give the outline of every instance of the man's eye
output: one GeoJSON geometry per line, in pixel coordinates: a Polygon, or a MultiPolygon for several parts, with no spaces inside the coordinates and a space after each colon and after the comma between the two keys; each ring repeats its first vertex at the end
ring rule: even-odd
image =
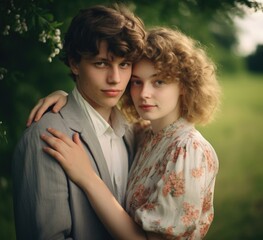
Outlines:
{"type": "Polygon", "coordinates": [[[106,66],[107,64],[104,62],[96,62],[94,63],[96,67],[102,68],[106,66]]]}
{"type": "Polygon", "coordinates": [[[131,65],[131,63],[129,62],[124,62],[120,64],[121,68],[129,68],[131,65]]]}

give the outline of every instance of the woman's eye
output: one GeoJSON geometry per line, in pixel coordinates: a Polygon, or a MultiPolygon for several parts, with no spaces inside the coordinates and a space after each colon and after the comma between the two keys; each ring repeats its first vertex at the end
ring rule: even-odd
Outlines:
{"type": "Polygon", "coordinates": [[[131,80],[131,85],[135,86],[139,86],[141,83],[141,81],[139,80],[131,80]]]}
{"type": "Polygon", "coordinates": [[[161,80],[156,80],[154,83],[156,87],[157,85],[157,87],[162,85],[165,84],[165,81],[161,80]]]}

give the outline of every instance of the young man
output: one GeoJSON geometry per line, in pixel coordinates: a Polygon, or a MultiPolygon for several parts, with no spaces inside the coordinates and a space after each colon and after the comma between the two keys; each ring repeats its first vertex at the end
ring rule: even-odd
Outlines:
{"type": "Polygon", "coordinates": [[[96,6],[82,11],[73,19],[65,37],[64,50],[64,61],[70,68],[76,87],[69,96],[67,104],[57,115],[49,112],[39,121],[26,130],[15,150],[13,166],[14,200],[14,207],[17,239],[74,239],[81,240],[112,239],[97,217],[84,193],[72,182],[68,178],[58,163],[42,151],[44,144],[39,135],[45,132],[47,127],[53,127],[65,133],[71,137],[74,132],[78,132],[89,156],[92,160],[92,164],[96,172],[105,183],[119,202],[123,203],[129,164],[133,157],[133,151],[132,134],[121,115],[115,107],[123,93],[130,78],[132,63],[138,59],[143,52],[145,33],[143,23],[128,10],[119,6],[112,7],[96,6]]]}

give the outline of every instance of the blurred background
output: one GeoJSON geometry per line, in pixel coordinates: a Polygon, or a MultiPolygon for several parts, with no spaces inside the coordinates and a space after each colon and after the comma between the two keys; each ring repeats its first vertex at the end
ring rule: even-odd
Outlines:
{"type": "MultiPolygon", "coordinates": [[[[262,1],[240,0],[133,0],[124,2],[138,15],[143,19],[147,27],[158,25],[163,26],[177,27],[203,44],[211,57],[216,63],[218,67],[218,77],[223,90],[223,94],[221,110],[213,123],[205,127],[197,127],[212,144],[218,153],[220,164],[220,169],[217,180],[215,195],[215,218],[206,239],[210,240],[263,239],[263,119],[263,22],[262,1]]],[[[40,98],[57,89],[68,91],[72,89],[73,83],[69,76],[69,71],[59,59],[61,46],[61,42],[72,17],[81,9],[96,4],[107,4],[114,1],[92,1],[76,0],[72,1],[52,0],[0,0],[0,240],[14,240],[15,236],[12,203],[11,161],[14,147],[25,128],[26,120],[31,109],[40,98]]]]}

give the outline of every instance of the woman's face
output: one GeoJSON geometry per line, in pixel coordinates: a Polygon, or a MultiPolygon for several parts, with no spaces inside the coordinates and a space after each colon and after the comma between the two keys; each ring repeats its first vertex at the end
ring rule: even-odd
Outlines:
{"type": "Polygon", "coordinates": [[[138,113],[143,119],[151,121],[152,126],[154,131],[157,131],[176,121],[179,117],[180,111],[179,97],[181,93],[179,83],[174,81],[168,82],[164,79],[158,78],[156,70],[152,62],[146,59],[143,59],[137,63],[133,66],[133,70],[131,80],[131,89],[130,89],[133,102],[138,113]]]}

